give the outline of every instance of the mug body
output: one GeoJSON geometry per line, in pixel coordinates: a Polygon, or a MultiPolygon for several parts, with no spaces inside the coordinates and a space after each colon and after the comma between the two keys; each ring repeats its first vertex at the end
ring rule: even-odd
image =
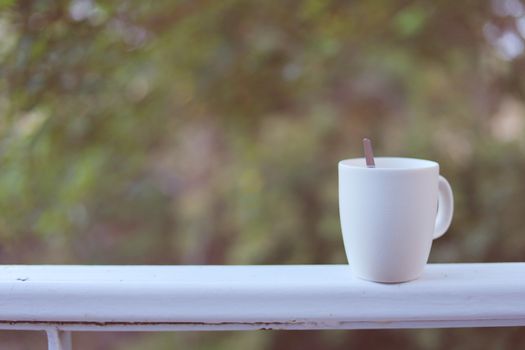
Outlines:
{"type": "Polygon", "coordinates": [[[367,168],[363,158],[343,160],[339,162],[339,209],[345,249],[349,263],[355,275],[361,278],[378,282],[391,283],[413,280],[420,276],[428,259],[432,242],[437,210],[438,196],[439,164],[435,162],[420,159],[379,157],[375,159],[376,168],[367,168]]]}

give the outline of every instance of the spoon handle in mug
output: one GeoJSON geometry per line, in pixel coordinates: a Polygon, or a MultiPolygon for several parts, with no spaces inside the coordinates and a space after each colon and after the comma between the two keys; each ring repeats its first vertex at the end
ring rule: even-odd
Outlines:
{"type": "Polygon", "coordinates": [[[365,158],[366,160],[366,164],[368,168],[375,168],[375,164],[371,140],[367,138],[363,138],[363,145],[365,158]]]}

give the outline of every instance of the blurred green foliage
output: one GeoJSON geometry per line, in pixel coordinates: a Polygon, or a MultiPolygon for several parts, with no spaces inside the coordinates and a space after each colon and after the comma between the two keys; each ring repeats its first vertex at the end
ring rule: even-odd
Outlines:
{"type": "MultiPolygon", "coordinates": [[[[337,160],[361,155],[361,137],[372,137],[378,154],[436,159],[455,190],[456,212],[451,231],[434,245],[431,260],[438,262],[524,261],[525,251],[524,221],[525,205],[525,79],[525,8],[519,0],[425,2],[400,0],[342,1],[187,1],[1,0],[0,7],[0,259],[1,263],[162,264],[345,263],[337,207],[337,160]]],[[[147,335],[121,348],[171,348],[175,342],[202,349],[281,349],[298,348],[341,349],[351,347],[448,349],[525,348],[525,334],[516,328],[494,331],[408,331],[215,334],[201,335],[147,335]]],[[[114,341],[96,348],[117,348],[114,341]]]]}

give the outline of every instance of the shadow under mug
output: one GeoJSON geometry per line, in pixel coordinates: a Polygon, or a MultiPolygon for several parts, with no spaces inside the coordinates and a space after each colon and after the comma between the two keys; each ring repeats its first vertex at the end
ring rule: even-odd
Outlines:
{"type": "Polygon", "coordinates": [[[442,236],[450,225],[453,214],[453,194],[450,186],[446,179],[439,175],[439,164],[428,160],[405,158],[376,157],[376,168],[367,168],[364,157],[339,161],[339,209],[345,249],[348,261],[354,274],[358,277],[376,282],[393,283],[409,281],[417,278],[421,275],[428,260],[432,241],[442,236]]]}

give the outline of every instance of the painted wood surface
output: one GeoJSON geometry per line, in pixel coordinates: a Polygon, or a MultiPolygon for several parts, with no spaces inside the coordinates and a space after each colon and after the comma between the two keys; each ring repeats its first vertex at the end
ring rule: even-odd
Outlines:
{"type": "Polygon", "coordinates": [[[139,331],[158,330],[211,330],[410,328],[501,326],[525,326],[525,263],[499,263],[495,264],[429,264],[419,280],[401,284],[379,284],[354,278],[348,265],[226,266],[0,266],[0,329],[31,329],[71,331],[80,330],[106,331],[113,330],[139,331]]]}

